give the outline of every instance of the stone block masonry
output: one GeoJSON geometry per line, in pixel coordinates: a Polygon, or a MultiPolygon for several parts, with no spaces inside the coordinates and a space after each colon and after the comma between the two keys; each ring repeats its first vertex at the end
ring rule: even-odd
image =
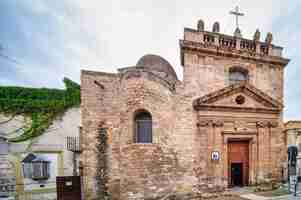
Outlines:
{"type": "Polygon", "coordinates": [[[281,164],[285,159],[285,141],[283,135],[282,111],[283,107],[283,72],[288,60],[281,56],[282,48],[269,43],[258,41],[258,31],[254,40],[251,40],[204,31],[200,23],[199,30],[184,29],[184,39],[180,40],[181,60],[183,67],[183,81],[179,80],[171,65],[162,57],[155,55],[144,55],[135,66],[119,69],[117,73],[106,73],[81,70],[81,110],[82,124],[81,139],[82,151],[81,158],[84,180],[84,194],[86,199],[100,199],[107,195],[113,199],[153,199],[160,198],[172,193],[187,193],[196,194],[204,192],[220,192],[229,186],[259,184],[268,180],[281,181],[281,164]],[[101,141],[99,136],[102,129],[106,130],[107,149],[100,154],[99,147],[101,141]],[[138,137],[143,137],[147,134],[151,134],[151,141],[141,143],[138,137]],[[137,120],[138,113],[148,113],[150,117],[137,120]],[[218,159],[212,160],[213,151],[218,155],[218,159]],[[246,155],[242,160],[239,152],[243,151],[246,155]],[[238,144],[229,153],[233,143],[238,144]],[[100,180],[99,175],[105,173],[100,180]]]}

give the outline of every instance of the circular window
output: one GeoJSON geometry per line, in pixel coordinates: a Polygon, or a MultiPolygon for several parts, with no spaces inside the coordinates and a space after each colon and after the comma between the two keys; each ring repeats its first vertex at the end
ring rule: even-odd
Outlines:
{"type": "Polygon", "coordinates": [[[241,95],[240,95],[238,96],[237,96],[235,100],[237,104],[239,104],[240,105],[245,103],[245,97],[241,95]]]}

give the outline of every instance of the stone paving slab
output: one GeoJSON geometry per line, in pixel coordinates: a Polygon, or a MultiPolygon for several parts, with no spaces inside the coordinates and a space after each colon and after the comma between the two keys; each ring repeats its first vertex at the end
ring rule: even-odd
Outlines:
{"type": "Polygon", "coordinates": [[[301,196],[299,196],[299,195],[295,197],[296,196],[290,195],[285,195],[287,196],[275,197],[269,199],[272,200],[301,200],[301,196]]]}
{"type": "Polygon", "coordinates": [[[240,195],[241,197],[252,200],[269,200],[270,198],[257,195],[253,194],[249,193],[251,194],[244,194],[240,195]]]}
{"type": "Polygon", "coordinates": [[[301,200],[301,196],[300,194],[295,197],[295,196],[291,194],[291,195],[278,196],[272,197],[265,197],[253,194],[249,193],[251,194],[246,194],[240,195],[241,197],[251,200],[301,200]]]}

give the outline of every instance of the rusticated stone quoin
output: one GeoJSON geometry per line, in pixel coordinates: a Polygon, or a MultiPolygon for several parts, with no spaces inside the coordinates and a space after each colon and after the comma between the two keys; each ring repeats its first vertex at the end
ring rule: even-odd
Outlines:
{"type": "Polygon", "coordinates": [[[243,185],[264,183],[269,180],[281,181],[281,166],[285,158],[285,145],[282,126],[284,68],[289,61],[282,56],[282,47],[272,44],[271,34],[265,42],[261,42],[258,30],[252,40],[220,34],[219,24],[214,24],[214,32],[204,31],[204,22],[199,20],[197,29],[184,28],[184,39],[180,40],[181,60],[183,67],[183,80],[179,80],[173,68],[168,61],[158,55],[147,55],[142,57],[135,66],[118,69],[118,73],[107,73],[81,70],[81,114],[82,118],[81,141],[82,149],[81,158],[85,200],[106,198],[123,200],[132,199],[153,199],[164,198],[171,194],[181,194],[198,195],[224,191],[229,186],[236,184],[231,174],[232,162],[241,162],[245,163],[243,185]],[[135,117],[142,111],[151,115],[147,122],[151,124],[151,143],[138,143],[137,135],[138,125],[135,117]],[[238,81],[236,72],[245,79],[238,81]]]}

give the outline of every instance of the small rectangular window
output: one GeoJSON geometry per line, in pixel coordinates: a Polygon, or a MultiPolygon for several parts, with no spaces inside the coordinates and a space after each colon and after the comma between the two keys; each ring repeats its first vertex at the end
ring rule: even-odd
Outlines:
{"type": "Polygon", "coordinates": [[[50,176],[50,167],[51,161],[47,160],[44,156],[31,154],[29,154],[22,160],[23,174],[24,178],[29,178],[35,180],[44,180],[49,178],[50,176]]]}

